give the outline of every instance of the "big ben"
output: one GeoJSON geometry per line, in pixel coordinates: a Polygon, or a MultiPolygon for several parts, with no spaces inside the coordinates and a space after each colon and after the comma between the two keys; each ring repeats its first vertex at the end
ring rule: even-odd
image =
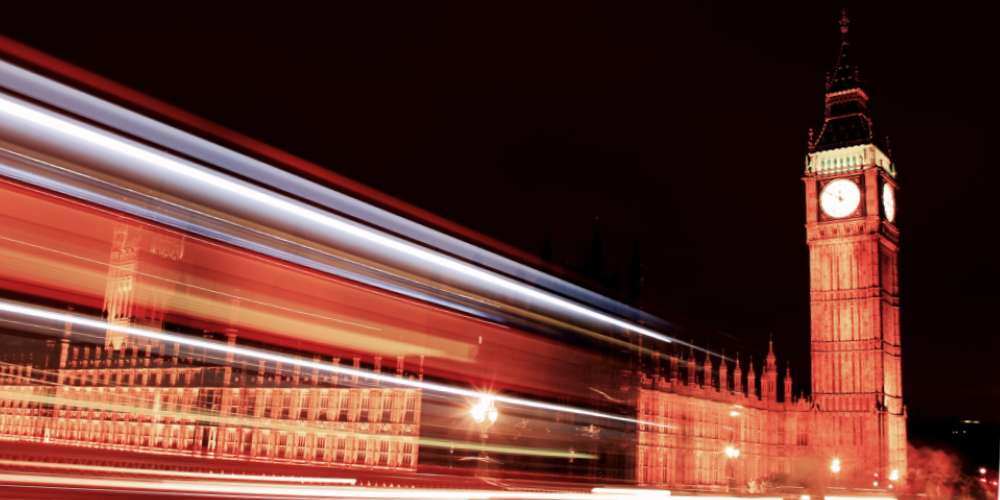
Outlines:
{"type": "Polygon", "coordinates": [[[906,414],[902,396],[900,346],[898,269],[899,234],[896,224],[896,169],[887,149],[877,144],[866,91],[856,66],[849,60],[848,21],[845,13],[840,19],[841,43],[837,63],[826,79],[824,122],[817,135],[810,137],[805,175],[806,229],[810,258],[810,280],[812,391],[816,416],[813,449],[842,463],[844,477],[856,480],[898,480],[906,475],[906,414]]]}

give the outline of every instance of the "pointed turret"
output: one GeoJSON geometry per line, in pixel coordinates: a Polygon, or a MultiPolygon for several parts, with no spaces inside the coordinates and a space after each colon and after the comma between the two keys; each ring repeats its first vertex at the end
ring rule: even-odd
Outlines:
{"type": "Polygon", "coordinates": [[[690,349],[689,356],[687,360],[687,385],[696,385],[696,367],[695,354],[693,344],[693,340],[691,345],[690,343],[690,349]]]}
{"type": "Polygon", "coordinates": [[[739,353],[737,353],[735,363],[735,367],[733,376],[734,392],[738,393],[743,393],[742,372],[741,362],[740,360],[739,353]]]}
{"type": "Polygon", "coordinates": [[[753,359],[751,355],[749,359],[747,371],[747,391],[749,396],[753,398],[758,398],[757,383],[757,377],[755,369],[753,363],[753,359]]]}
{"type": "Polygon", "coordinates": [[[765,360],[764,369],[761,380],[761,397],[766,401],[777,401],[777,381],[778,375],[772,337],[769,341],[769,350],[765,360]]]}
{"type": "Polygon", "coordinates": [[[702,382],[704,387],[709,388],[714,387],[713,378],[713,366],[710,354],[706,352],[704,361],[703,366],[703,377],[702,382]]]}
{"type": "Polygon", "coordinates": [[[728,371],[728,362],[725,356],[725,350],[722,351],[722,356],[720,360],[719,375],[719,387],[722,392],[729,392],[728,371]]]}
{"type": "Polygon", "coordinates": [[[769,338],[769,348],[768,353],[765,359],[765,372],[777,372],[776,363],[776,357],[774,352],[773,335],[769,338]]]}
{"type": "Polygon", "coordinates": [[[786,363],[786,372],[784,380],[783,391],[782,396],[782,400],[789,403],[791,402],[793,396],[792,387],[792,377],[790,369],[790,364],[786,363]]]}

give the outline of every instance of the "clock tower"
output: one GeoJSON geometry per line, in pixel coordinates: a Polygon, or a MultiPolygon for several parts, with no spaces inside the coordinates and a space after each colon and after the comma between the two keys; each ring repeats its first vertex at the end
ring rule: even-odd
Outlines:
{"type": "Polygon", "coordinates": [[[846,13],[840,19],[841,42],[836,67],[827,75],[824,120],[818,135],[811,135],[804,179],[806,200],[806,231],[810,257],[810,281],[812,393],[817,416],[811,446],[822,455],[839,459],[844,481],[890,481],[906,477],[906,413],[902,398],[899,315],[898,262],[899,241],[896,220],[896,170],[887,150],[877,146],[868,98],[857,69],[849,60],[848,21],[846,13]]]}

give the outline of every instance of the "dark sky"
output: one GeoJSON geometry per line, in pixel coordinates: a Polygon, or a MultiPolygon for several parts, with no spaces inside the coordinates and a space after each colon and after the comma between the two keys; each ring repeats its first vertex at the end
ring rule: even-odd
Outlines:
{"type": "MultiPolygon", "coordinates": [[[[838,41],[836,21],[841,4],[815,2],[706,4],[538,3],[380,3],[347,10],[306,10],[307,3],[288,3],[283,10],[205,11],[204,4],[182,7],[169,3],[142,11],[66,11],[63,5],[4,12],[0,25],[4,34],[199,115],[326,166],[330,169],[530,252],[539,253],[548,234],[557,263],[578,270],[588,255],[596,216],[606,245],[608,273],[623,278],[637,243],[645,272],[643,308],[700,332],[711,346],[762,354],[773,331],[780,359],[791,359],[800,381],[808,374],[808,275],[801,176],[808,127],[820,125],[824,74],[834,63],[838,41]]],[[[995,14],[951,3],[925,8],[913,3],[864,2],[851,7],[853,53],[872,94],[877,134],[890,136],[899,172],[905,391],[912,416],[1000,419],[997,359],[1000,343],[993,314],[1000,309],[995,213],[997,169],[986,164],[986,141],[996,113],[995,14]]]]}

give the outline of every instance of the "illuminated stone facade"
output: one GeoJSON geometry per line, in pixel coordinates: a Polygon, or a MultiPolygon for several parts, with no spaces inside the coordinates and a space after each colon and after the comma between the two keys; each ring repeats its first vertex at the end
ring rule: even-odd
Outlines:
{"type": "Polygon", "coordinates": [[[270,364],[257,370],[212,366],[197,353],[188,351],[173,353],[71,346],[69,359],[50,369],[41,369],[34,358],[0,362],[0,436],[23,440],[125,450],[229,458],[415,470],[418,458],[421,399],[420,390],[394,387],[343,387],[356,382],[313,372],[305,374],[270,364]]]}
{"type": "Polygon", "coordinates": [[[743,487],[752,481],[774,480],[792,473],[792,460],[807,455],[807,445],[814,421],[810,403],[804,399],[792,400],[792,378],[787,370],[779,390],[777,360],[772,349],[768,354],[758,386],[757,373],[751,363],[744,375],[742,363],[736,362],[730,373],[730,361],[713,363],[708,355],[699,364],[693,352],[686,358],[664,358],[650,375],[642,374],[638,397],[638,418],[648,424],[640,424],[636,477],[639,484],[683,488],[743,487]]]}

